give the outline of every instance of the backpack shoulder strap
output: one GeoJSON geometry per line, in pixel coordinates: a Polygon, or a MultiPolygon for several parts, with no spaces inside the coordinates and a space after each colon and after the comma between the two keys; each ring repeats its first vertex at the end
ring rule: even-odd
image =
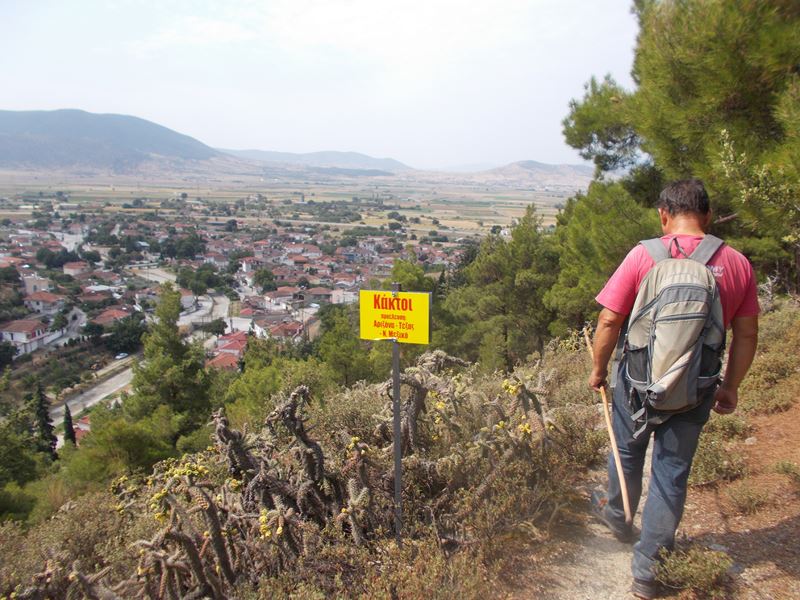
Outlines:
{"type": "Polygon", "coordinates": [[[705,266],[708,262],[724,244],[723,240],[712,235],[705,235],[699,244],[690,256],[690,258],[701,263],[705,266]]]}
{"type": "Polygon", "coordinates": [[[663,260],[670,258],[670,255],[660,238],[651,238],[653,239],[642,240],[640,243],[646,250],[655,263],[658,263],[663,260]]]}

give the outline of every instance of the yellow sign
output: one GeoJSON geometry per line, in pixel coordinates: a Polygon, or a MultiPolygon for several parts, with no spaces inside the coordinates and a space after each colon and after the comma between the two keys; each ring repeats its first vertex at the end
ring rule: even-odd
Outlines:
{"type": "Polygon", "coordinates": [[[384,339],[395,339],[400,343],[423,344],[430,344],[430,310],[431,294],[422,292],[401,292],[360,290],[360,338],[369,340],[384,339]]]}

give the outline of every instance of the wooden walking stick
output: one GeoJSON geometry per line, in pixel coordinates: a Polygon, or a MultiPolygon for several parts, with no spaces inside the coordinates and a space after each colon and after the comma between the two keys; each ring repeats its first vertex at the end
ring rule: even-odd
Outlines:
{"type": "MultiPolygon", "coordinates": [[[[613,430],[608,400],[607,398],[605,385],[600,386],[600,392],[604,409],[604,413],[617,473],[621,489],[626,524],[632,524],[632,517],[626,482],[615,436],[613,430]]],[[[594,357],[592,345],[587,327],[584,331],[584,336],[590,356],[593,360],[594,357]]]]}

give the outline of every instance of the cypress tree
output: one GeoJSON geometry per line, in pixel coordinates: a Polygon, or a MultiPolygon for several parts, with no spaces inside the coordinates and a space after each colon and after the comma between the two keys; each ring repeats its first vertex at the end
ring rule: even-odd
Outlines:
{"type": "Polygon", "coordinates": [[[70,441],[74,444],[76,444],[76,436],[71,413],[68,404],[65,403],[64,422],[63,420],[64,430],[64,438],[65,442],[70,441]]]}
{"type": "Polygon", "coordinates": [[[34,429],[33,433],[39,451],[49,454],[53,460],[57,459],[56,448],[57,442],[52,421],[49,414],[49,401],[46,396],[40,382],[37,382],[35,390],[30,400],[34,421],[34,429]]]}

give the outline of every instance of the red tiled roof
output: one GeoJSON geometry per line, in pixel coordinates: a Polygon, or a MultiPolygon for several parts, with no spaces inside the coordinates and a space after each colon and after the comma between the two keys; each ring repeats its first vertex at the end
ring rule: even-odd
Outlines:
{"type": "Polygon", "coordinates": [[[81,440],[85,437],[90,433],[90,430],[88,429],[75,428],[75,431],[76,445],[80,445],[81,440]]]}
{"type": "Polygon", "coordinates": [[[293,337],[299,334],[302,329],[302,324],[298,322],[291,322],[287,323],[281,323],[269,328],[270,334],[275,337],[293,337]]]}
{"type": "Polygon", "coordinates": [[[122,319],[126,318],[131,315],[131,312],[118,308],[112,307],[105,310],[92,320],[95,324],[103,325],[109,324],[122,319]]]}
{"type": "Polygon", "coordinates": [[[213,368],[231,370],[237,370],[239,367],[239,360],[237,356],[227,353],[221,353],[206,362],[206,367],[213,368]]]}
{"type": "Polygon", "coordinates": [[[242,331],[236,331],[220,336],[218,339],[219,342],[223,342],[238,341],[247,342],[248,336],[246,332],[242,331]]]}
{"type": "Polygon", "coordinates": [[[45,324],[41,321],[37,319],[23,319],[21,320],[15,320],[4,324],[0,329],[0,331],[11,333],[26,333],[31,334],[38,330],[46,330],[45,324]]]}
{"type": "Polygon", "coordinates": [[[25,298],[26,300],[43,302],[50,303],[54,303],[65,299],[65,296],[61,295],[54,294],[46,291],[40,291],[32,293],[25,298]]]}
{"type": "Polygon", "coordinates": [[[234,351],[240,354],[243,353],[247,345],[246,341],[237,340],[233,340],[228,342],[223,345],[219,346],[219,351],[223,351],[230,352],[234,351]]]}

